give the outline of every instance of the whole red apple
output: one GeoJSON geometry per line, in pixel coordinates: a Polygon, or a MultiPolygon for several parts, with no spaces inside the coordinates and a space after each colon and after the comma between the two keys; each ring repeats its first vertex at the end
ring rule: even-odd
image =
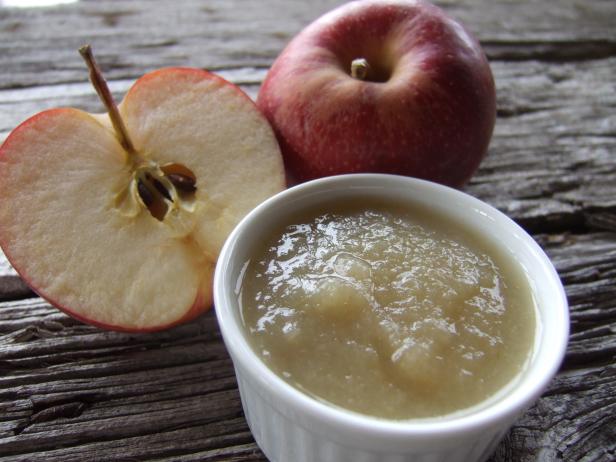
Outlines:
{"type": "Polygon", "coordinates": [[[437,7],[424,1],[392,1],[362,0],[343,5],[313,22],[291,41],[272,66],[259,93],[257,104],[273,126],[282,149],[286,165],[291,174],[301,181],[329,175],[358,172],[378,172],[408,175],[459,187],[469,180],[486,154],[495,121],[495,87],[490,67],[478,42],[463,26],[437,7]]]}

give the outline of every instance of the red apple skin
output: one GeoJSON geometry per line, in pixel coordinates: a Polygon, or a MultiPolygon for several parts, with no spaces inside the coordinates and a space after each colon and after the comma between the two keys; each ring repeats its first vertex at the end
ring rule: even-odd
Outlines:
{"type": "Polygon", "coordinates": [[[273,126],[282,150],[287,169],[299,181],[343,173],[374,172],[399,174],[417,177],[460,188],[469,180],[486,154],[495,121],[496,109],[494,80],[487,60],[478,42],[457,22],[440,9],[424,1],[389,1],[361,0],[346,4],[316,20],[293,39],[273,64],[259,93],[257,104],[273,126]],[[364,57],[378,74],[363,81],[350,76],[351,60],[364,57]]]}

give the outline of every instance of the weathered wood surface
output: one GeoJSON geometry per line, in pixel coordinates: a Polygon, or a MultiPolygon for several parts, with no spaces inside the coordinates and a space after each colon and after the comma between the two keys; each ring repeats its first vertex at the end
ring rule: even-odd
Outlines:
{"type": "MultiPolygon", "coordinates": [[[[571,306],[572,333],[567,356],[560,372],[540,401],[521,418],[492,457],[492,462],[569,460],[606,461],[616,460],[616,77],[616,3],[610,0],[577,2],[572,0],[532,1],[451,0],[438,3],[464,22],[481,40],[491,61],[498,89],[498,120],[489,156],[466,190],[506,212],[533,233],[552,258],[564,282],[571,306]]],[[[0,256],[0,457],[6,461],[59,460],[192,460],[265,461],[243,419],[232,366],[223,345],[212,312],[190,324],[163,333],[139,335],[100,331],[70,319],[34,295],[0,256]]],[[[86,80],[86,73],[75,48],[91,41],[118,97],[144,72],[166,65],[187,65],[213,69],[239,84],[254,97],[269,65],[292,35],[311,20],[342,1],[229,0],[203,1],[87,1],[46,9],[0,9],[0,141],[24,118],[50,106],[75,106],[95,112],[101,107],[86,80]]]]}

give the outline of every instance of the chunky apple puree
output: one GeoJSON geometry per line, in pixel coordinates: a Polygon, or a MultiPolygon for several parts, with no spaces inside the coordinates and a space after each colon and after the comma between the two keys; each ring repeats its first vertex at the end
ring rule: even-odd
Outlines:
{"type": "Polygon", "coordinates": [[[240,297],[243,321],[253,347],[273,370],[294,386],[322,400],[358,412],[385,418],[400,419],[437,416],[470,407],[493,395],[517,375],[530,354],[535,330],[535,307],[523,270],[479,236],[422,209],[397,209],[377,203],[368,204],[355,201],[336,205],[328,211],[314,210],[306,212],[280,228],[248,264],[242,280],[240,297]]]}

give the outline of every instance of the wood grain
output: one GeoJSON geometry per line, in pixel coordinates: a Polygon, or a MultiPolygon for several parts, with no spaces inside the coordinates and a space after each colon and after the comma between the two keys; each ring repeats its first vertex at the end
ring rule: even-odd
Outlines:
{"type": "MultiPolygon", "coordinates": [[[[479,37],[490,59],[498,90],[498,117],[490,153],[466,190],[504,211],[533,234],[552,259],[564,283],[571,308],[571,339],[562,369],[538,403],[519,419],[490,461],[611,461],[616,459],[616,212],[616,3],[610,0],[576,1],[449,0],[438,2],[479,37]]],[[[69,318],[34,295],[0,254],[0,456],[3,461],[160,460],[265,461],[244,420],[232,368],[212,312],[189,324],[162,333],[139,335],[102,331],[69,318]]],[[[87,73],[75,49],[84,43],[91,42],[118,100],[136,78],[150,70],[164,66],[186,65],[212,69],[235,82],[254,98],[270,64],[291,37],[314,18],[342,1],[289,2],[284,0],[144,1],[88,1],[47,9],[0,9],[0,142],[20,122],[38,111],[57,106],[73,106],[96,112],[102,108],[86,80],[87,73]]]]}

